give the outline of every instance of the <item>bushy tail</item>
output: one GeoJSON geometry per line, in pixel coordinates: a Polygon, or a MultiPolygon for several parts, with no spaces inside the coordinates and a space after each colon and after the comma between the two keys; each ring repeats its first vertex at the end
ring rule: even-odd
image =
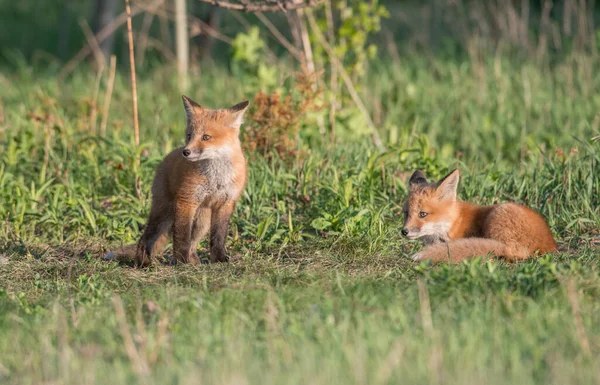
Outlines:
{"type": "Polygon", "coordinates": [[[128,245],[125,245],[114,249],[107,252],[102,258],[106,260],[111,260],[121,262],[130,262],[134,261],[135,256],[137,248],[137,244],[132,244],[128,245]]]}
{"type": "Polygon", "coordinates": [[[439,243],[428,246],[414,256],[413,260],[417,261],[428,260],[435,262],[459,262],[474,257],[492,255],[490,256],[504,257],[510,260],[526,259],[529,253],[525,247],[518,245],[509,245],[492,239],[480,238],[464,238],[444,243],[439,243]]]}

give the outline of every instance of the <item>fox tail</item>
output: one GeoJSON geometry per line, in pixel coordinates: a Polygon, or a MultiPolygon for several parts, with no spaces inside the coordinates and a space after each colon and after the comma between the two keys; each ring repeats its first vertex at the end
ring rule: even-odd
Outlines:
{"type": "Polygon", "coordinates": [[[516,244],[507,244],[496,240],[484,238],[464,238],[444,243],[437,243],[426,247],[412,258],[415,261],[432,260],[432,262],[459,262],[474,257],[491,255],[497,257],[503,257],[511,261],[525,259],[529,256],[528,250],[523,246],[516,244]]]}
{"type": "Polygon", "coordinates": [[[121,262],[132,262],[135,256],[137,248],[137,244],[131,244],[129,245],[125,245],[113,249],[104,254],[103,259],[105,260],[121,262]]]}

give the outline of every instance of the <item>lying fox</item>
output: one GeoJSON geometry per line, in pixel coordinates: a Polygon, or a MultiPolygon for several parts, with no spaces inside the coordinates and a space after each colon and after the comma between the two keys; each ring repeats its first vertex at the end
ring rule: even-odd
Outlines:
{"type": "Polygon", "coordinates": [[[454,170],[436,183],[428,183],[423,171],[415,171],[409,180],[409,195],[404,207],[405,222],[401,233],[409,239],[422,239],[426,245],[422,251],[413,256],[413,260],[420,261],[424,260],[458,262],[474,256],[483,256],[490,254],[513,261],[526,259],[537,255],[556,251],[556,243],[546,222],[542,216],[528,207],[512,203],[506,203],[490,206],[480,206],[457,200],[456,194],[459,178],[459,170],[454,170]]]}
{"type": "Polygon", "coordinates": [[[187,263],[199,263],[196,253],[197,245],[210,229],[210,262],[228,262],[225,245],[229,221],[236,204],[245,186],[247,175],[247,167],[239,139],[240,126],[249,103],[245,101],[228,109],[212,110],[204,108],[186,96],[182,96],[187,118],[186,138],[185,147],[178,148],[169,153],[157,169],[152,188],[152,202],[148,222],[137,246],[131,245],[118,252],[107,254],[106,259],[118,258],[135,250],[135,261],[138,266],[150,265],[152,257],[161,253],[165,247],[171,233],[173,240],[173,253],[176,261],[187,263]]]}

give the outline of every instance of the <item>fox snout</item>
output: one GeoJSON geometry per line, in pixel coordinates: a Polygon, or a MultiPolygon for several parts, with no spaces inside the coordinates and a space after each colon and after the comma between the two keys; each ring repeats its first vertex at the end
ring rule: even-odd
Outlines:
{"type": "Polygon", "coordinates": [[[413,228],[403,227],[401,231],[401,234],[405,237],[409,239],[415,239],[420,237],[421,235],[421,228],[413,228]]]}
{"type": "Polygon", "coordinates": [[[202,159],[203,157],[203,150],[196,149],[192,148],[192,149],[185,147],[182,151],[182,155],[186,160],[191,161],[197,161],[202,159]]]}
{"type": "Polygon", "coordinates": [[[199,151],[187,148],[184,148],[182,152],[183,157],[187,160],[190,161],[194,161],[199,159],[200,157],[199,151]]]}

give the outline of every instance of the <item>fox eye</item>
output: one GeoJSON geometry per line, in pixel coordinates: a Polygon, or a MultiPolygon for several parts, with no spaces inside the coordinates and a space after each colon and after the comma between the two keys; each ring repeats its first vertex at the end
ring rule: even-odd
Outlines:
{"type": "Polygon", "coordinates": [[[408,211],[406,210],[402,212],[404,213],[403,214],[406,216],[408,216],[408,211]]]}
{"type": "Polygon", "coordinates": [[[418,216],[420,217],[418,218],[424,218],[429,214],[425,212],[420,211],[422,212],[419,212],[418,216]]]}
{"type": "Polygon", "coordinates": [[[201,139],[203,141],[207,141],[211,139],[211,136],[206,134],[202,136],[201,139]]]}
{"type": "Polygon", "coordinates": [[[191,140],[191,133],[187,133],[186,136],[186,140],[189,141],[191,140]]]}

